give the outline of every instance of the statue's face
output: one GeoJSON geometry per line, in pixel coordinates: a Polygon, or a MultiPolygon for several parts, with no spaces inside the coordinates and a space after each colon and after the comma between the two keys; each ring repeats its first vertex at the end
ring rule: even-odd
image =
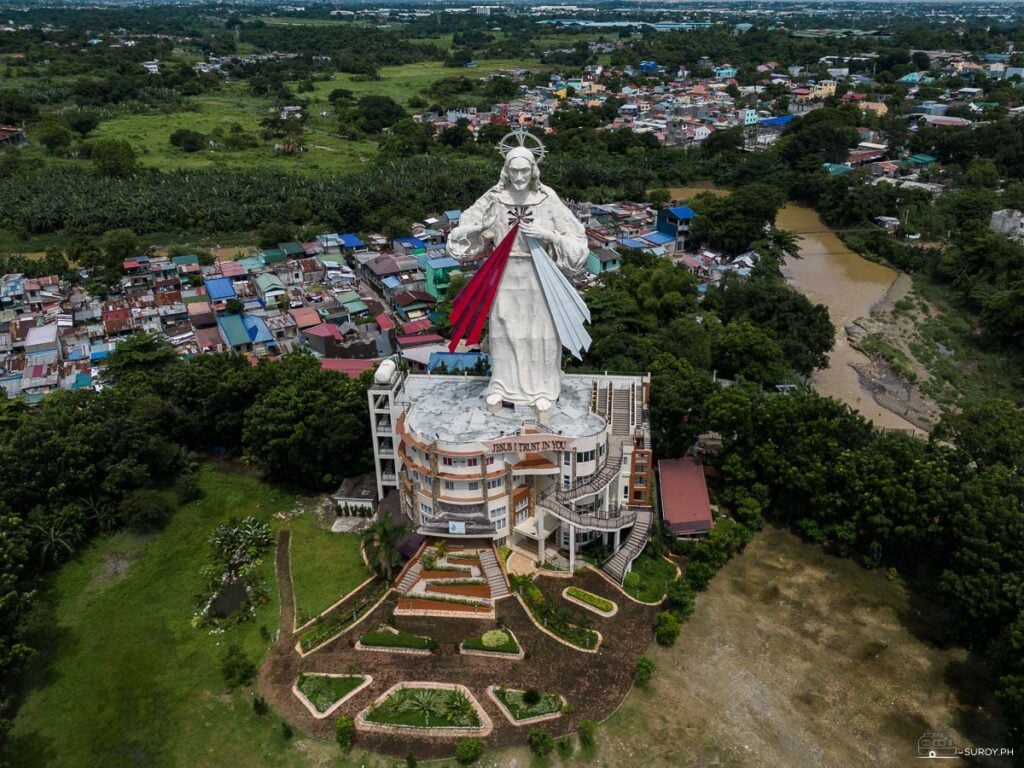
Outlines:
{"type": "Polygon", "coordinates": [[[508,167],[508,176],[511,186],[518,191],[523,191],[527,189],[531,180],[533,169],[533,165],[528,159],[516,157],[512,160],[508,167]]]}

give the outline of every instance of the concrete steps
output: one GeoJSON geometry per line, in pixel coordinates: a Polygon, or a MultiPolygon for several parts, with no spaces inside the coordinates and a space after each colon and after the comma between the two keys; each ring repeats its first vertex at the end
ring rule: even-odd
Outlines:
{"type": "Polygon", "coordinates": [[[397,586],[397,590],[402,594],[408,594],[409,592],[419,579],[422,569],[421,561],[417,560],[405,573],[397,586]]]}
{"type": "Polygon", "coordinates": [[[636,522],[626,540],[617,552],[602,567],[602,571],[621,585],[632,563],[642,552],[647,543],[652,523],[652,514],[649,508],[638,508],[636,522]]]}
{"type": "Polygon", "coordinates": [[[481,568],[489,586],[492,600],[508,596],[510,592],[504,572],[493,549],[486,549],[479,552],[481,568]]]}

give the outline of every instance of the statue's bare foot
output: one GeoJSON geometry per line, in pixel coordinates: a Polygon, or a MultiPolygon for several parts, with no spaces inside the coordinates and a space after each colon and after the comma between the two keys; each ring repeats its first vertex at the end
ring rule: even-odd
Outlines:
{"type": "Polygon", "coordinates": [[[496,406],[501,404],[502,400],[502,396],[498,393],[492,393],[486,396],[486,403],[490,406],[496,406]]]}
{"type": "Polygon", "coordinates": [[[542,397],[535,402],[535,406],[539,411],[543,412],[549,410],[553,405],[552,401],[546,398],[542,397]]]}

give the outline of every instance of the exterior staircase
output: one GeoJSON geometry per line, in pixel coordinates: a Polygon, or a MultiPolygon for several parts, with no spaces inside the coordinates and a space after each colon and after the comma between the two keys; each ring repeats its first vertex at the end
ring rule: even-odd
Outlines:
{"type": "Polygon", "coordinates": [[[490,589],[491,599],[494,600],[508,596],[510,592],[504,572],[500,565],[498,558],[492,547],[479,552],[481,567],[490,589]]]}
{"type": "Polygon", "coordinates": [[[408,594],[409,592],[419,579],[422,569],[421,561],[417,560],[405,573],[397,585],[397,589],[400,594],[408,594]]]}
{"type": "Polygon", "coordinates": [[[619,474],[623,458],[623,452],[622,439],[613,435],[609,437],[607,453],[604,466],[587,482],[575,485],[571,489],[557,491],[558,499],[561,503],[566,504],[581,497],[595,493],[602,490],[619,474]]]}
{"type": "Polygon", "coordinates": [[[632,391],[627,388],[614,388],[611,394],[611,432],[613,436],[629,437],[631,430],[631,409],[632,391]]]}
{"type": "Polygon", "coordinates": [[[632,563],[642,552],[647,543],[652,523],[652,512],[650,507],[636,507],[636,522],[626,540],[620,548],[602,567],[602,571],[618,583],[622,583],[632,563]]]}

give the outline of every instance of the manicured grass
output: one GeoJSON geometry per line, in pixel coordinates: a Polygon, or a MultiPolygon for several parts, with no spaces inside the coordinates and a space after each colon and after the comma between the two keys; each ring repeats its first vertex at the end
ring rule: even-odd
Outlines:
{"type": "Polygon", "coordinates": [[[303,675],[299,677],[297,687],[309,700],[319,712],[326,712],[332,705],[357,688],[366,678],[361,675],[348,675],[341,677],[330,677],[322,675],[303,675]]]}
{"type": "Polygon", "coordinates": [[[200,481],[206,497],[183,506],[161,532],[145,536],[123,533],[99,539],[49,579],[41,601],[53,614],[41,618],[41,675],[15,719],[8,756],[13,766],[114,766],[129,763],[163,766],[183,765],[288,766],[305,764],[308,757],[282,737],[277,720],[259,718],[253,713],[250,692],[225,693],[219,665],[227,644],[238,641],[252,661],[259,663],[267,649],[259,628],[276,629],[279,611],[272,556],[264,559],[260,576],[271,585],[271,602],[258,609],[256,621],[230,627],[221,635],[191,628],[192,596],[202,589],[200,570],[210,557],[207,539],[215,526],[231,518],[252,515],[280,526],[271,516],[293,506],[296,497],[263,483],[249,471],[232,464],[212,462],[203,466],[200,481]]]}
{"type": "Polygon", "coordinates": [[[488,646],[483,643],[483,635],[464,640],[462,644],[463,648],[470,650],[474,650],[498,653],[519,654],[520,648],[518,644],[510,633],[504,630],[491,630],[501,632],[505,637],[505,641],[498,645],[494,646],[488,646]]]}
{"type": "Polygon", "coordinates": [[[676,577],[675,567],[669,562],[653,553],[648,549],[633,562],[631,573],[640,577],[637,586],[632,585],[633,579],[627,578],[624,587],[625,591],[635,598],[645,602],[658,602],[665,594],[668,586],[676,577]]]}
{"type": "Polygon", "coordinates": [[[367,719],[372,722],[384,724],[412,726],[421,728],[456,727],[478,727],[481,723],[476,711],[465,696],[458,692],[442,689],[415,688],[396,691],[369,713],[367,719]]]}
{"type": "Polygon", "coordinates": [[[524,699],[524,691],[500,688],[496,688],[495,693],[516,720],[522,720],[562,711],[562,701],[560,695],[553,693],[541,693],[539,702],[532,705],[526,703],[524,699]]]}
{"type": "Polygon", "coordinates": [[[570,587],[566,590],[568,595],[595,608],[600,611],[607,613],[613,611],[615,607],[614,603],[588,591],[575,587],[570,587]]]}
{"type": "Polygon", "coordinates": [[[432,648],[433,642],[429,637],[394,630],[385,627],[366,634],[359,639],[364,646],[403,648],[425,650],[432,648]]]}
{"type": "Polygon", "coordinates": [[[287,524],[291,532],[291,562],[293,582],[295,593],[297,624],[301,624],[325,610],[354,589],[371,575],[361,558],[359,536],[353,533],[334,533],[317,525],[315,518],[311,514],[290,519],[287,524]]]}
{"type": "Polygon", "coordinates": [[[300,636],[300,646],[303,651],[308,651],[325,642],[356,622],[376,604],[388,589],[388,584],[378,580],[363,589],[358,599],[352,598],[356,601],[345,607],[343,611],[333,613],[319,620],[308,630],[300,636]]]}

